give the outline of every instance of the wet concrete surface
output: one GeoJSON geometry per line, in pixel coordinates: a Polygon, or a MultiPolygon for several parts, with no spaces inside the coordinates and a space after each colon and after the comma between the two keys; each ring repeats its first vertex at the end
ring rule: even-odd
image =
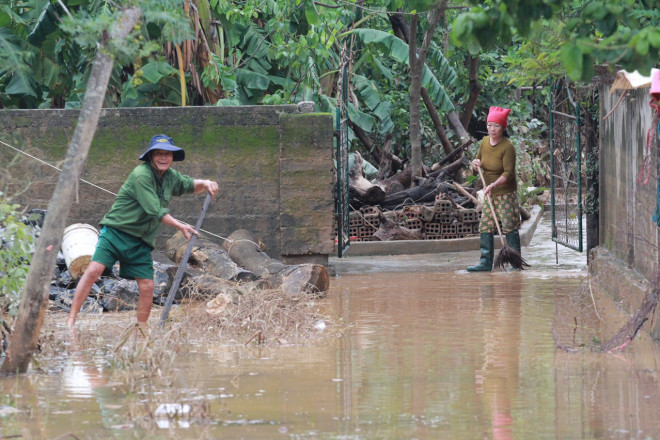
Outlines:
{"type": "MultiPolygon", "coordinates": [[[[591,338],[601,338],[601,322],[617,312],[592,299],[585,289],[587,256],[558,246],[549,239],[549,223],[544,219],[523,255],[533,268],[522,272],[467,273],[465,267],[478,261],[478,251],[387,257],[358,257],[331,260],[331,291],[319,305],[347,326],[344,334],[320,345],[265,348],[203,344],[191,347],[188,355],[176,358],[175,367],[179,403],[208,402],[208,418],[204,424],[175,419],[159,428],[139,429],[126,420],[127,407],[123,387],[111,381],[112,366],[105,363],[103,347],[61,359],[61,367],[16,378],[0,378],[0,436],[21,435],[25,438],[53,438],[70,432],[82,438],[379,439],[660,439],[660,388],[658,384],[658,347],[643,334],[621,352],[607,354],[590,352],[591,338]],[[581,349],[571,354],[556,348],[557,337],[581,349]],[[20,412],[3,414],[2,408],[17,408],[20,412]]],[[[145,394],[144,400],[155,399],[163,390],[154,389],[145,394]]]]}
{"type": "MultiPolygon", "coordinates": [[[[382,272],[451,272],[468,274],[465,267],[479,263],[479,250],[474,250],[468,251],[379,256],[351,256],[344,258],[331,257],[329,263],[330,269],[336,276],[382,272]]],[[[535,228],[529,246],[524,246],[522,250],[523,258],[532,264],[531,269],[524,272],[530,276],[548,276],[554,273],[571,274],[578,272],[587,272],[587,255],[562,246],[552,241],[549,214],[541,214],[541,218],[535,228]]],[[[496,271],[484,276],[507,275],[496,271]]],[[[485,274],[469,274],[473,276],[479,276],[485,274]]],[[[495,240],[500,240],[496,235],[495,240]]]]}

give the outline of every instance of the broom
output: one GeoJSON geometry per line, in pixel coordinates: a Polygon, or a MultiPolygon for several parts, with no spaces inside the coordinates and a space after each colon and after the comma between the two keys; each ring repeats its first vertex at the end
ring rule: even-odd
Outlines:
{"type": "MultiPolygon", "coordinates": [[[[487,198],[489,206],[497,227],[498,233],[501,239],[502,247],[500,251],[495,259],[493,264],[495,268],[504,269],[507,264],[511,265],[514,269],[524,270],[525,268],[530,266],[515,249],[508,246],[502,233],[499,222],[490,194],[488,194],[487,198]]],[[[478,170],[482,182],[485,188],[487,186],[480,166],[478,170]]]]}

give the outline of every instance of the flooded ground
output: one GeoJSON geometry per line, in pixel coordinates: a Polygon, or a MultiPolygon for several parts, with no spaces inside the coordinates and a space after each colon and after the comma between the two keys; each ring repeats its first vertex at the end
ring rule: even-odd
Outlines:
{"type": "MultiPolygon", "coordinates": [[[[165,348],[158,356],[163,365],[150,379],[133,385],[106,360],[121,337],[121,330],[134,316],[103,315],[102,328],[117,327],[114,337],[96,336],[81,324],[82,340],[55,332],[63,351],[43,360],[42,369],[20,377],[0,378],[0,437],[53,439],[71,433],[78,438],[381,439],[660,439],[660,388],[658,384],[658,348],[644,335],[617,354],[592,353],[583,337],[578,342],[569,332],[585,334],[580,310],[597,307],[587,295],[578,296],[587,279],[585,255],[558,247],[550,240],[548,220],[544,218],[524,256],[534,268],[523,272],[467,273],[463,268],[478,261],[478,251],[435,255],[332,259],[331,293],[322,305],[347,328],[343,335],[314,346],[262,348],[208,344],[192,345],[179,355],[167,357],[165,348]],[[165,402],[181,405],[182,417],[162,420],[155,426],[139,422],[165,402]],[[556,349],[552,330],[580,345],[587,345],[575,354],[556,349]],[[176,383],[176,393],[164,386],[158,375],[176,383]]],[[[48,316],[55,328],[64,323],[65,316],[48,316]]],[[[136,352],[144,347],[134,341],[136,352]]]]}

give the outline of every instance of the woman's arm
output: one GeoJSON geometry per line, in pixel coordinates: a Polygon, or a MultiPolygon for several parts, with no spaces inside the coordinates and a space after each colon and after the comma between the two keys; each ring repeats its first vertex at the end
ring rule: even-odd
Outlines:
{"type": "Polygon", "coordinates": [[[484,195],[486,195],[490,194],[493,189],[498,186],[503,185],[507,182],[507,178],[503,175],[501,175],[501,176],[489,185],[484,188],[484,195]]]}

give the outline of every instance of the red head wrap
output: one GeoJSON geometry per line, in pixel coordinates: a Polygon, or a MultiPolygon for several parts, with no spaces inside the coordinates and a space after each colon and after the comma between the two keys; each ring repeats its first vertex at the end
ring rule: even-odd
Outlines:
{"type": "Polygon", "coordinates": [[[504,128],[508,127],[507,126],[507,121],[510,110],[505,108],[493,106],[491,106],[489,112],[487,119],[487,123],[492,122],[496,123],[500,125],[504,128]]]}

